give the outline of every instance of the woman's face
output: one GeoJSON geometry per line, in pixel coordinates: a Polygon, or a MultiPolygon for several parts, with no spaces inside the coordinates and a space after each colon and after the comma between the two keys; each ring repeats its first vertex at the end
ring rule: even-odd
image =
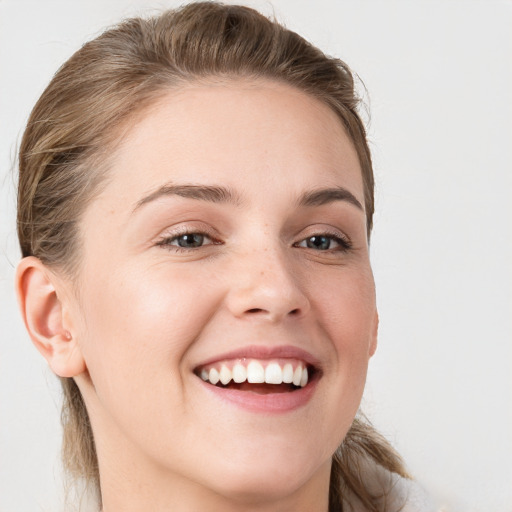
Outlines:
{"type": "Polygon", "coordinates": [[[211,490],[223,496],[254,497],[263,489],[268,498],[293,493],[328,480],[331,455],[344,437],[360,404],[369,358],[375,349],[377,325],[373,278],[369,263],[362,179],[357,155],[335,114],[319,101],[285,85],[264,81],[232,81],[188,86],[164,96],[133,124],[114,155],[105,188],[89,205],[80,224],[84,253],[77,285],[78,300],[69,306],[72,336],[77,339],[88,371],[77,378],[90,412],[100,459],[102,478],[119,465],[122,478],[137,480],[145,490],[163,481],[179,483],[181,489],[211,490]]]}

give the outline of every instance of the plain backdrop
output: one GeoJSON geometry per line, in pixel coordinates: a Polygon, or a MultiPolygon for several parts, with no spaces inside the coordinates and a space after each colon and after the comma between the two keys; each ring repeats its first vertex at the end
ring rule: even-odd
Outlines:
{"type": "MultiPolygon", "coordinates": [[[[381,318],[379,348],[371,364],[363,408],[374,423],[402,453],[411,471],[439,504],[454,512],[512,512],[512,503],[512,53],[512,3],[508,1],[277,0],[248,3],[272,14],[328,52],[342,58],[357,72],[366,85],[371,113],[369,131],[377,181],[377,213],[371,249],[381,318]]],[[[15,232],[15,149],[30,110],[59,65],[86,41],[127,15],[144,14],[178,4],[172,1],[86,0],[0,0],[0,508],[0,512],[61,511],[62,484],[58,455],[60,441],[58,384],[26,336],[17,310],[13,289],[13,272],[19,257],[15,232]]]]}

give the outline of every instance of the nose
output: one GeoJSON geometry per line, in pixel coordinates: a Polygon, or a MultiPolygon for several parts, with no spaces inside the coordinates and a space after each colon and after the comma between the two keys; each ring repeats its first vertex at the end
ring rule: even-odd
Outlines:
{"type": "Polygon", "coordinates": [[[236,266],[230,274],[230,289],[226,298],[228,308],[235,317],[265,320],[276,323],[290,317],[301,318],[310,310],[310,303],[304,288],[303,273],[292,267],[292,263],[285,255],[282,250],[266,248],[260,251],[254,251],[246,255],[238,255],[236,266]]]}

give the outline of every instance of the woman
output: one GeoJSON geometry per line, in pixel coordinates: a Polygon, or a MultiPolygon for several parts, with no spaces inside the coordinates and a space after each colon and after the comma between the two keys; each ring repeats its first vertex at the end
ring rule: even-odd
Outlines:
{"type": "Polygon", "coordinates": [[[407,474],[397,453],[357,414],[369,360],[376,348],[378,320],[368,248],[374,205],[371,160],[350,71],[343,62],[327,57],[300,37],[248,8],[199,2],[150,20],[130,19],[85,45],[60,69],[33,110],[20,148],[18,231],[23,257],[17,272],[17,289],[24,322],[34,343],[63,382],[64,461],[70,472],[96,488],[102,511],[169,510],[398,510],[407,505],[402,486],[407,474]]]}

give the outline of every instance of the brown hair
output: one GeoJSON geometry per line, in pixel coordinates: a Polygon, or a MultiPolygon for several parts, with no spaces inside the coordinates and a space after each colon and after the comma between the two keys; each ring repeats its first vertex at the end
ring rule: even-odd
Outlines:
{"type": "MultiPolygon", "coordinates": [[[[347,65],[339,59],[328,57],[295,33],[249,8],[201,1],[148,19],[135,18],[127,20],[86,44],[61,67],[33,109],[20,147],[17,227],[23,256],[34,255],[48,265],[72,275],[79,263],[80,236],[77,228],[82,212],[107,175],[108,158],[126,122],[166,91],[181,84],[216,77],[224,78],[237,77],[262,78],[283,82],[309,94],[331,107],[338,116],[355,147],[361,165],[369,237],[374,208],[372,163],[364,126],[358,112],[360,101],[355,91],[353,75],[347,65]]],[[[333,455],[329,505],[331,511],[342,510],[348,495],[371,511],[385,510],[386,488],[372,492],[367,483],[367,464],[381,466],[391,473],[407,476],[399,457],[387,442],[364,419],[357,417],[339,450],[333,455]]],[[[64,429],[63,452],[64,465],[71,474],[90,482],[99,489],[98,465],[90,422],[82,397],[73,379],[63,378],[62,382],[64,393],[62,420],[64,429]]]]}

